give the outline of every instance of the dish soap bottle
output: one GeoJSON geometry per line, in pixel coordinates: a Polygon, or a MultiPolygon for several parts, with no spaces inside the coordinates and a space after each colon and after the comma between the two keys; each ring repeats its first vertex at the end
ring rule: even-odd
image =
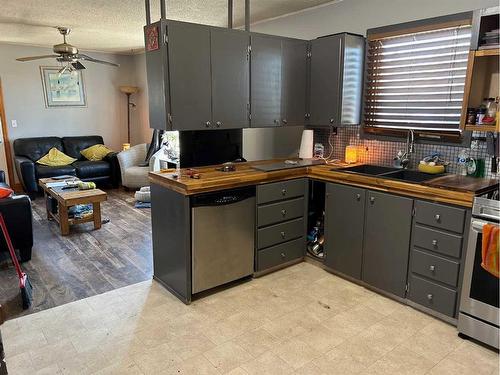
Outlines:
{"type": "Polygon", "coordinates": [[[457,159],[457,174],[460,175],[466,176],[467,174],[467,167],[469,160],[469,153],[467,149],[462,149],[459,153],[457,159]]]}

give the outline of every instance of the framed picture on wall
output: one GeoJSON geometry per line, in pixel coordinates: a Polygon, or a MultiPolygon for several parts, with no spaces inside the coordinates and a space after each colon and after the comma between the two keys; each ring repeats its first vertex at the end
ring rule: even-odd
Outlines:
{"type": "Polygon", "coordinates": [[[86,105],[85,87],[84,86],[83,75],[81,70],[67,71],[61,73],[61,67],[47,67],[41,66],[40,68],[46,108],[61,107],[85,107],[86,105]]]}

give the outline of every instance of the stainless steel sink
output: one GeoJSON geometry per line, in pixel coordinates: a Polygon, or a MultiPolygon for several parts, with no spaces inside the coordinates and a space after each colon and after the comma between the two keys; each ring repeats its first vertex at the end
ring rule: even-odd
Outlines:
{"type": "Polygon", "coordinates": [[[409,170],[385,166],[373,165],[365,164],[367,165],[359,165],[342,169],[331,169],[335,171],[347,172],[366,175],[375,176],[384,178],[400,180],[408,182],[422,182],[433,179],[439,175],[429,174],[414,170],[409,170]]]}
{"type": "Polygon", "coordinates": [[[392,172],[399,171],[398,168],[389,167],[385,166],[373,165],[365,164],[367,165],[359,165],[351,167],[340,169],[331,169],[335,171],[347,172],[351,172],[368,175],[376,176],[381,175],[392,172]]]}

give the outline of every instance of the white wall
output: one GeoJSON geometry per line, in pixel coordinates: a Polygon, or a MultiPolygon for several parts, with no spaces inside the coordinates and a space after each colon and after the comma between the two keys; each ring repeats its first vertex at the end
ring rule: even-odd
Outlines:
{"type": "Polygon", "coordinates": [[[119,91],[119,86],[129,84],[134,85],[136,81],[133,63],[133,56],[116,55],[95,53],[87,53],[96,58],[119,63],[119,68],[112,67],[88,62],[84,63],[87,69],[83,73],[87,102],[87,106],[82,108],[45,108],[43,89],[39,66],[57,66],[56,60],[42,60],[30,62],[17,62],[15,58],[25,56],[51,54],[50,49],[35,47],[0,44],[0,78],[2,82],[9,137],[11,141],[21,137],[90,135],[95,134],[103,136],[105,143],[115,150],[119,150],[122,143],[126,141],[126,96],[119,91]],[[11,127],[11,120],[17,120],[18,128],[11,127]]]}
{"type": "Polygon", "coordinates": [[[132,100],[136,105],[132,112],[131,121],[131,140],[133,144],[146,143],[151,142],[152,130],[149,126],[149,106],[148,102],[147,79],[145,54],[141,53],[133,56],[133,62],[136,87],[139,87],[139,92],[132,97],[132,100]]]}
{"type": "Polygon", "coordinates": [[[339,2],[314,8],[292,15],[251,25],[251,30],[270,34],[307,39],[313,39],[317,37],[340,32],[350,32],[365,35],[367,29],[377,27],[461,12],[499,5],[498,0],[344,0],[339,2]]]}

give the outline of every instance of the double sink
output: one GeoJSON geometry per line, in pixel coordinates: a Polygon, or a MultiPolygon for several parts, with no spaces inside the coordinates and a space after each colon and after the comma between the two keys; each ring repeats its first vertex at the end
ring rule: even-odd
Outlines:
{"type": "Polygon", "coordinates": [[[359,165],[338,170],[335,171],[349,172],[359,174],[379,177],[398,180],[409,182],[418,183],[427,181],[435,178],[440,175],[435,175],[421,172],[419,171],[402,169],[384,166],[365,164],[367,165],[359,165]]]}

